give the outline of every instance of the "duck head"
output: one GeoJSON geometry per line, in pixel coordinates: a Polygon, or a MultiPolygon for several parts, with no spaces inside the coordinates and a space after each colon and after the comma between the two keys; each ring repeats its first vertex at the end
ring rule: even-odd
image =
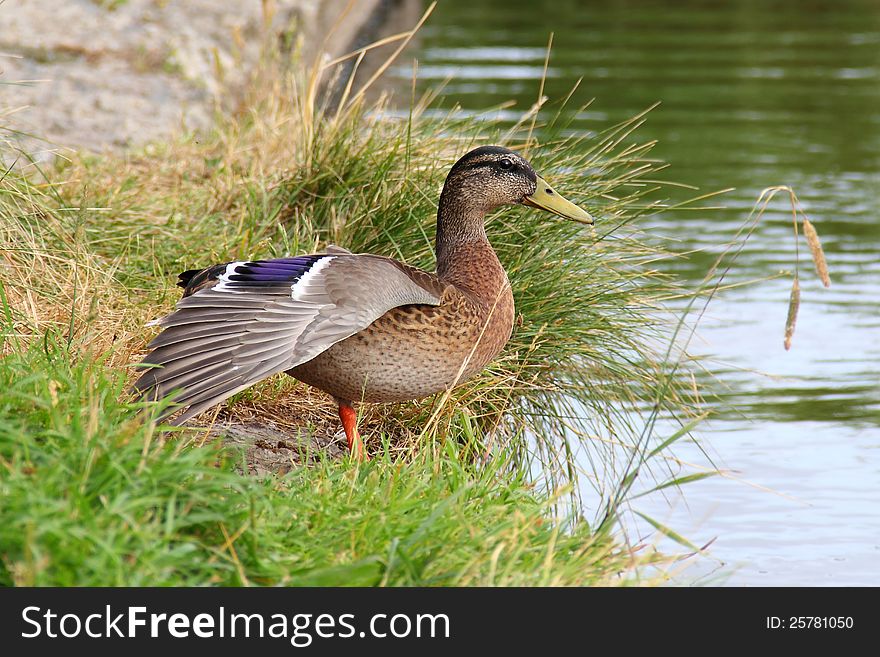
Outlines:
{"type": "Polygon", "coordinates": [[[478,215],[481,219],[487,213],[503,205],[523,204],[538,208],[577,222],[593,225],[594,221],[592,216],[584,210],[566,199],[547,183],[524,157],[506,148],[498,146],[483,146],[469,152],[457,161],[448,174],[440,204],[440,213],[456,210],[478,215]]]}

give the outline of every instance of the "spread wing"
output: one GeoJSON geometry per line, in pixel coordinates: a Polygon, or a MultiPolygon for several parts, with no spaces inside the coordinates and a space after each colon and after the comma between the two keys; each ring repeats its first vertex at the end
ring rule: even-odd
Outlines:
{"type": "Polygon", "coordinates": [[[445,285],[435,276],[384,257],[343,253],[341,249],[331,253],[253,262],[234,262],[180,275],[186,290],[174,313],[154,322],[165,329],[148,346],[152,351],[140,364],[151,367],[133,385],[143,398],[160,399],[175,391],[173,399],[176,405],[168,414],[186,408],[175,422],[181,423],[264,378],[307,362],[334,344],[362,330],[393,307],[411,304],[439,305],[445,285]]]}

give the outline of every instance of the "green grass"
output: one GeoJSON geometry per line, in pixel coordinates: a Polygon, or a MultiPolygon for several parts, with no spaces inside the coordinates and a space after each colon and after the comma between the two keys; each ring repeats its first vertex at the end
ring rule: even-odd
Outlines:
{"type": "MultiPolygon", "coordinates": [[[[654,269],[653,262],[668,255],[643,242],[634,227],[642,216],[665,209],[653,199],[660,163],[631,135],[641,116],[594,138],[556,138],[565,129],[547,108],[540,144],[531,139],[530,117],[513,127],[449,116],[444,121],[420,117],[426,102],[415,103],[408,120],[384,117],[384,103],[366,105],[360,95],[331,109],[316,104],[318,77],[270,75],[255,81],[238,114],[220,117],[213,133],[152,144],[122,157],[83,157],[47,171],[8,171],[0,184],[2,351],[0,373],[0,584],[386,584],[603,584],[639,581],[639,564],[657,557],[641,554],[617,532],[635,475],[653,475],[659,488],[687,481],[668,451],[687,431],[655,437],[652,421],[662,414],[689,428],[698,405],[678,382],[679,363],[664,352],[677,327],[662,307],[667,299],[684,293],[654,269]],[[153,332],[143,325],[174,307],[176,272],[221,261],[311,252],[328,243],[395,257],[432,270],[435,209],[444,176],[457,157],[481,142],[526,147],[535,166],[556,188],[599,218],[595,231],[523,208],[508,208],[492,217],[486,230],[510,276],[520,317],[510,343],[492,367],[450,393],[410,404],[365,406],[361,426],[374,461],[365,466],[315,453],[312,465],[261,480],[235,474],[242,456],[204,439],[204,432],[159,430],[138,415],[125,390],[153,332]],[[592,503],[578,500],[592,486],[592,503]]],[[[287,377],[274,377],[235,397],[219,410],[226,419],[261,418],[292,428],[333,426],[333,403],[287,377]]]]}
{"type": "Polygon", "coordinates": [[[367,465],[329,460],[318,455],[315,463],[285,476],[259,479],[240,476],[232,469],[240,457],[211,442],[197,447],[182,438],[171,439],[133,416],[131,405],[121,401],[125,378],[100,362],[76,361],[63,342],[49,336],[45,342],[6,356],[0,369],[0,451],[2,515],[0,526],[0,585],[239,585],[243,584],[332,585],[506,585],[602,584],[614,581],[633,559],[606,536],[591,534],[585,524],[562,533],[551,518],[551,500],[537,494],[527,482],[525,471],[500,460],[475,469],[465,455],[467,448],[448,441],[439,457],[428,451],[403,460],[383,451],[367,465]]]}

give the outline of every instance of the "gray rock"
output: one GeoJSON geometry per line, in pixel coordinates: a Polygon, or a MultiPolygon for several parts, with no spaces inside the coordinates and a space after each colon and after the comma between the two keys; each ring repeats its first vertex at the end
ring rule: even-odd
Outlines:
{"type": "Polygon", "coordinates": [[[39,160],[48,160],[69,150],[120,150],[183,130],[198,130],[209,125],[215,108],[227,108],[232,100],[224,95],[242,83],[258,58],[261,40],[267,31],[297,42],[309,59],[324,50],[332,57],[344,53],[383,5],[379,0],[359,0],[340,22],[338,18],[348,4],[345,0],[292,0],[221,2],[214,0],[66,0],[57,3],[44,0],[8,0],[0,5],[0,117],[2,160],[9,161],[11,150],[22,148],[39,160]],[[325,35],[336,24],[332,39],[325,43],[325,35]]]}

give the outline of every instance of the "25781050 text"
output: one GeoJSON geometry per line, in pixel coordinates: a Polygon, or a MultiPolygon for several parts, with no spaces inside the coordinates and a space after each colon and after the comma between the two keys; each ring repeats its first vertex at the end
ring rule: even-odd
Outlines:
{"type": "Polygon", "coordinates": [[[851,629],[854,624],[853,618],[849,616],[793,616],[787,617],[771,616],[767,616],[765,622],[766,629],[851,629]]]}

